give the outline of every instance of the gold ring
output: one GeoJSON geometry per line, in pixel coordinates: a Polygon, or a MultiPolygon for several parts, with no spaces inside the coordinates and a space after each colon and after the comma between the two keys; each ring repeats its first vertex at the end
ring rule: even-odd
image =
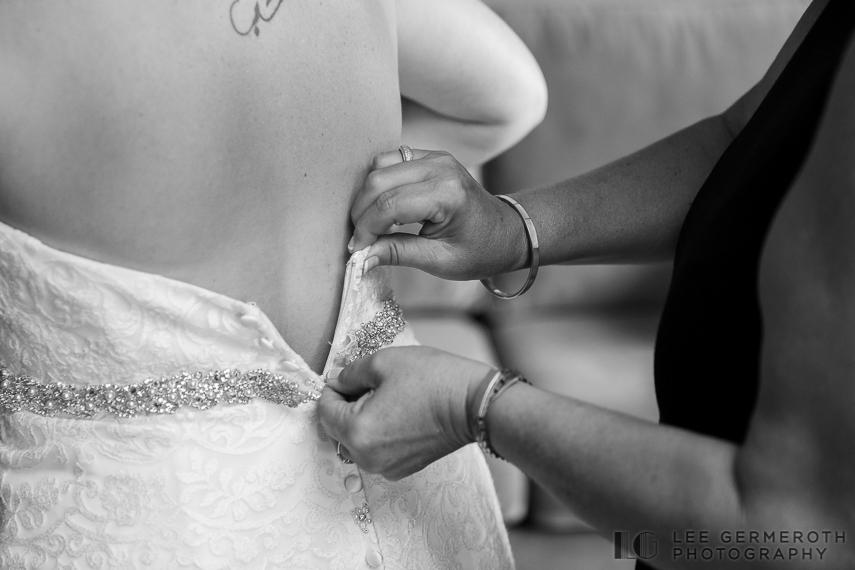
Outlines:
{"type": "Polygon", "coordinates": [[[347,464],[353,464],[353,460],[344,457],[341,451],[341,442],[338,442],[336,450],[336,455],[337,457],[342,463],[347,464]]]}
{"type": "Polygon", "coordinates": [[[401,145],[398,150],[402,156],[403,162],[408,162],[413,160],[413,155],[412,150],[409,146],[405,145],[401,145]]]}

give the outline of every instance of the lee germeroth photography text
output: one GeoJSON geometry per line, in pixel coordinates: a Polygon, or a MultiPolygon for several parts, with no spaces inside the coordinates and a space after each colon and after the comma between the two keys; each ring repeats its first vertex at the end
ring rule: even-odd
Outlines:
{"type": "Polygon", "coordinates": [[[735,561],[745,560],[768,561],[785,560],[822,561],[833,546],[846,543],[846,532],[841,530],[802,530],[724,530],[720,531],[698,530],[672,531],[666,540],[660,540],[655,532],[643,531],[635,534],[625,531],[615,531],[614,536],[614,554],[616,559],[635,559],[648,560],[665,557],[672,560],[735,561]]]}

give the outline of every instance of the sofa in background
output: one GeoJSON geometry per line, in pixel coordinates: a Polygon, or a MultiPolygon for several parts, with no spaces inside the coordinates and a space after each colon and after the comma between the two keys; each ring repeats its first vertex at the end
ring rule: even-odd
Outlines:
{"type": "MultiPolygon", "coordinates": [[[[562,179],[595,168],[711,114],[720,112],[760,78],[809,2],[805,0],[487,0],[490,4],[521,36],[543,67],[551,94],[546,121],[516,147],[484,167],[485,186],[494,193],[508,193],[562,179]]],[[[670,267],[664,266],[584,266],[543,268],[532,290],[516,301],[493,300],[477,282],[450,283],[407,269],[395,268],[397,297],[422,343],[520,370],[538,386],[653,421],[658,419],[652,383],[653,344],[659,313],[667,289],[670,267]]],[[[528,521],[551,531],[583,531],[587,528],[569,511],[508,464],[490,460],[507,525],[528,521]]]]}

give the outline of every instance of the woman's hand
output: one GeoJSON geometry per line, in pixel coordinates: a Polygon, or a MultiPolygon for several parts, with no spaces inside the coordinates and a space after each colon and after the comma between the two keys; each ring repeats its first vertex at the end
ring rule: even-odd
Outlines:
{"type": "Polygon", "coordinates": [[[528,256],[525,230],[521,219],[512,208],[483,189],[457,160],[447,153],[413,150],[414,160],[404,163],[398,151],[380,154],[375,158],[373,168],[352,207],[351,215],[355,228],[354,237],[349,247],[354,251],[371,246],[366,262],[366,271],[378,265],[402,265],[416,268],[446,279],[465,280],[484,278],[524,267],[528,256]],[[418,222],[424,224],[418,236],[402,233],[383,235],[395,225],[418,222]]]}
{"type": "Polygon", "coordinates": [[[476,429],[471,417],[477,385],[493,370],[488,365],[427,347],[400,347],[385,349],[355,362],[336,373],[331,373],[318,405],[320,422],[328,435],[342,444],[344,454],[366,471],[378,473],[391,480],[397,480],[416,472],[444,456],[475,440],[476,429]]]}

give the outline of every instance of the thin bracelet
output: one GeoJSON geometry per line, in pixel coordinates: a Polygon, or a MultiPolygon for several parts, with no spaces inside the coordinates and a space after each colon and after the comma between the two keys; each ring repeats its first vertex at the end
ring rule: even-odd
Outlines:
{"type": "Polygon", "coordinates": [[[497,399],[512,386],[519,382],[531,385],[531,383],[518,372],[510,369],[504,369],[499,371],[490,379],[480,404],[477,420],[478,426],[478,430],[477,443],[485,454],[492,457],[504,460],[493,448],[489,440],[486,422],[486,418],[490,408],[497,399]]]}
{"type": "Polygon", "coordinates": [[[540,257],[539,244],[536,229],[530,217],[524,208],[515,200],[505,195],[496,195],[497,198],[511,205],[522,218],[524,223],[529,251],[530,266],[528,276],[523,286],[517,292],[509,294],[502,291],[494,285],[492,278],[481,279],[481,283],[495,296],[502,299],[512,299],[520,296],[530,289],[534,282],[538,272],[540,257]]]}

